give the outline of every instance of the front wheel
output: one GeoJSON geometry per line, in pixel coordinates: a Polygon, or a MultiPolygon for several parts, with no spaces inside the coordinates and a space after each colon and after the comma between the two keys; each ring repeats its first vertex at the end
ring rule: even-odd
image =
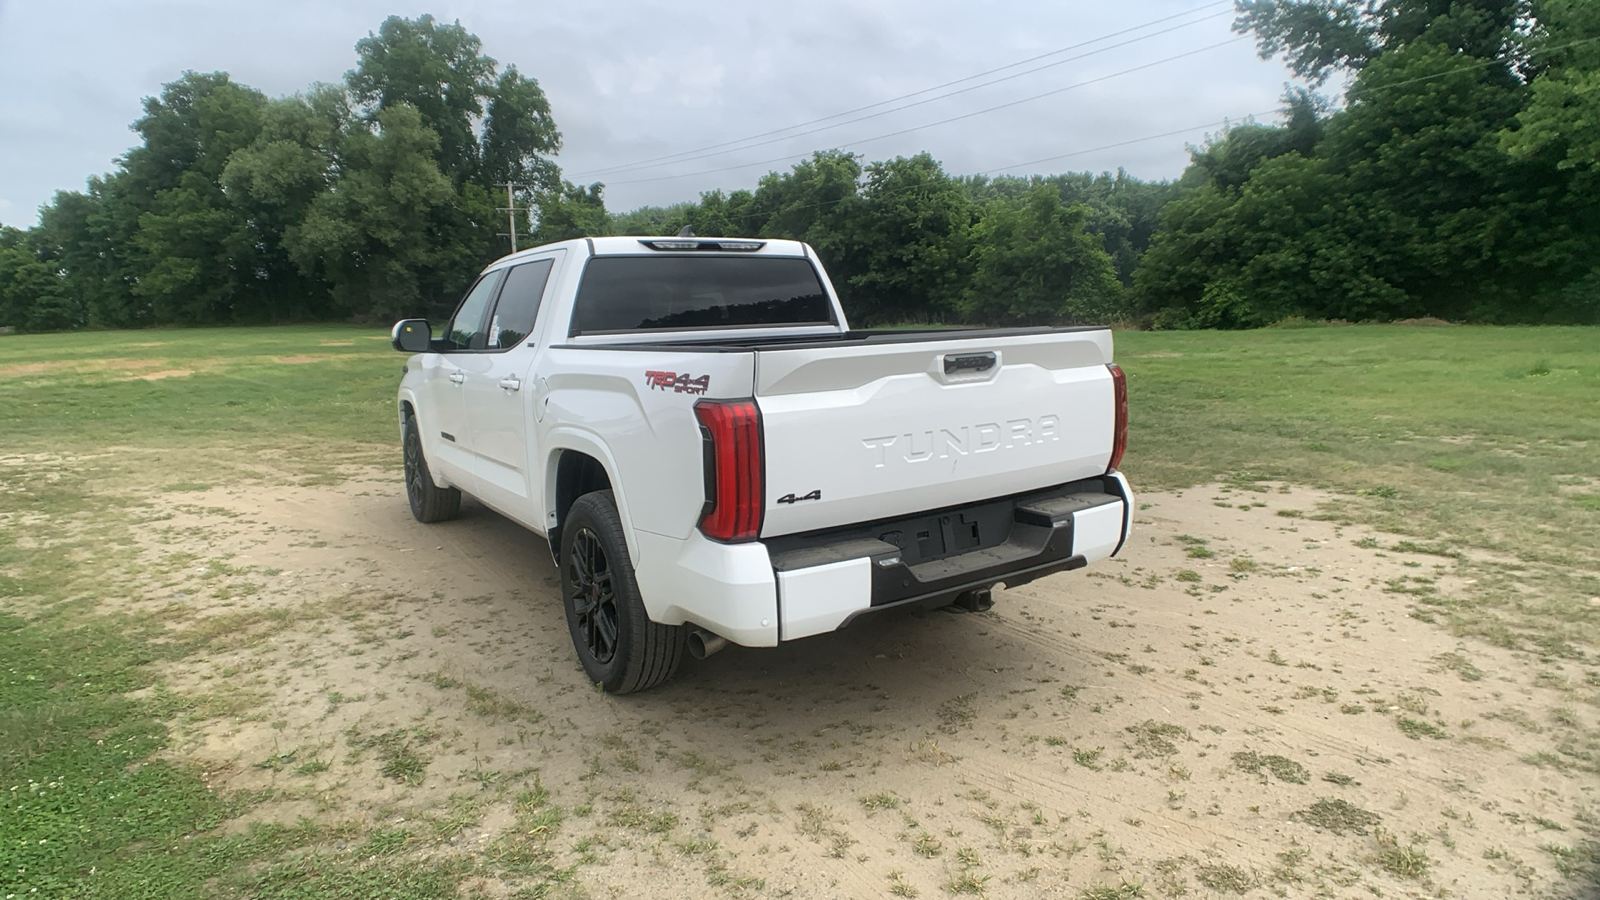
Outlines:
{"type": "Polygon", "coordinates": [[[403,427],[404,472],[408,502],[413,515],[419,522],[432,523],[455,518],[459,512],[462,496],[457,488],[438,488],[432,478],[423,454],[419,428],[415,416],[406,416],[403,427]]]}
{"type": "Polygon", "coordinates": [[[644,608],[611,491],[590,492],[575,501],[562,528],[560,559],[564,607],[575,649],[588,678],[609,693],[626,694],[656,686],[671,677],[681,661],[686,639],[682,628],[651,622],[644,608]]]}

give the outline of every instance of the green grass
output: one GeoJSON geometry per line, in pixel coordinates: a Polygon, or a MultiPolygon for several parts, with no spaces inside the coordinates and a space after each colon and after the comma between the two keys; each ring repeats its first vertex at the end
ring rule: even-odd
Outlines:
{"type": "Polygon", "coordinates": [[[1420,596],[1421,615],[1494,643],[1572,656],[1576,645],[1600,646],[1600,607],[1588,602],[1600,589],[1600,415],[1591,414],[1600,391],[1600,328],[1350,327],[1243,332],[1121,332],[1116,335],[1118,361],[1129,375],[1132,431],[1124,467],[1137,486],[1175,489],[1220,479],[1243,486],[1269,480],[1323,487],[1338,494],[1338,501],[1316,514],[1365,523],[1415,539],[1409,548],[1449,558],[1462,551],[1489,550],[1515,558],[1519,564],[1466,563],[1477,583],[1468,597],[1420,596]]]}
{"type": "MultiPolygon", "coordinates": [[[[11,336],[0,339],[0,422],[10,450],[80,448],[130,444],[142,447],[190,447],[198,442],[240,449],[271,445],[292,447],[305,438],[320,443],[397,443],[393,396],[404,357],[390,349],[386,334],[344,326],[294,326],[286,327],[191,329],[11,336]],[[175,373],[154,381],[140,377],[161,372],[175,373]]],[[[192,487],[194,473],[175,473],[168,481],[192,487]]]]}

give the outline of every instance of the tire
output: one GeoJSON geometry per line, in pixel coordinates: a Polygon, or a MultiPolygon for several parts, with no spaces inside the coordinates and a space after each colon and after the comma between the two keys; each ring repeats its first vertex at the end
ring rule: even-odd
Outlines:
{"type": "Polygon", "coordinates": [[[589,680],[611,694],[626,694],[651,688],[671,678],[680,664],[685,646],[684,628],[651,622],[644,608],[611,490],[589,493],[575,500],[562,527],[560,564],[564,608],[576,652],[589,680]]]}
{"type": "Polygon", "coordinates": [[[423,454],[419,428],[415,416],[407,416],[404,421],[402,439],[403,445],[406,491],[411,512],[419,522],[432,523],[453,519],[460,513],[461,493],[457,488],[438,488],[434,482],[423,454]]]}

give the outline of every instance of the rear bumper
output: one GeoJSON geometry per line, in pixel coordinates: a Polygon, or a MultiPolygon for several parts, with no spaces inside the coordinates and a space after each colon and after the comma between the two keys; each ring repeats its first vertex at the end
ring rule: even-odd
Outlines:
{"type": "Polygon", "coordinates": [[[767,540],[777,587],[779,640],[791,640],[838,629],[864,614],[906,605],[946,606],[964,592],[989,588],[1001,582],[1011,588],[1053,573],[1076,569],[1119,552],[1129,533],[1133,493],[1119,472],[1106,476],[1004,499],[815,534],[767,540]]]}
{"type": "Polygon", "coordinates": [[[897,607],[948,605],[964,592],[1005,584],[1011,588],[1053,573],[1076,569],[1118,553],[1129,535],[1133,495],[1124,476],[1116,473],[1012,497],[814,533],[739,544],[719,544],[696,533],[683,541],[639,531],[638,580],[650,618],[667,625],[693,623],[744,646],[766,646],[837,630],[862,615],[897,607]]]}

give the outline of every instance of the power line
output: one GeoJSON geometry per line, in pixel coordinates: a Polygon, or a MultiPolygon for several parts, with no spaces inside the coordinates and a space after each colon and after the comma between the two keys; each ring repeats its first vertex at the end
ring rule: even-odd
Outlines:
{"type": "MultiPolygon", "coordinates": [[[[892,109],[870,114],[804,131],[765,140],[730,149],[689,156],[662,165],[676,164],[725,155],[785,141],[881,117],[1017,78],[1050,68],[1130,45],[1178,29],[1171,28],[1122,43],[1113,45],[1033,69],[903,105],[892,109]]],[[[644,168],[656,168],[655,164],[637,166],[615,167],[612,174],[644,168]]],[[[1243,38],[1237,38],[1223,43],[1230,43],[1243,38]]]]}
{"type": "MultiPolygon", "coordinates": [[[[785,127],[694,149],[630,163],[617,164],[574,173],[574,178],[638,169],[660,163],[689,161],[680,157],[704,158],[696,154],[720,155],[708,152],[776,135],[888,105],[981,78],[1178,19],[1221,5],[1229,6],[1230,10],[1204,17],[1133,40],[974,86],[828,127],[835,127],[891,113],[1030,74],[1216,18],[1231,14],[1232,0],[1222,0],[1085,41],[972,75],[856,108],[785,127]]],[[[784,140],[804,135],[794,134],[778,138],[784,140]]]]}
{"type": "MultiPolygon", "coordinates": [[[[1189,57],[1238,42],[1244,38],[1234,38],[1159,60],[1016,100],[928,123],[836,145],[834,150],[868,143],[966,119],[1026,103],[1189,57]]],[[[686,173],[612,182],[608,186],[644,183],[697,176],[760,166],[793,159],[793,153],[783,157],[686,173]]]]}
{"type": "MultiPolygon", "coordinates": [[[[1270,115],[1280,111],[1275,109],[1250,113],[1239,117],[1233,117],[1198,125],[1140,137],[981,171],[973,175],[991,175],[1001,172],[1075,157],[1136,144],[1190,133],[1216,127],[1227,127],[1230,122],[1253,119],[1257,117],[1270,115]]],[[[1503,60],[1488,60],[1479,63],[1458,67],[1442,72],[1374,86],[1364,90],[1347,92],[1347,96],[1354,94],[1363,95],[1503,64],[1503,60]]],[[[854,193],[835,199],[786,208],[784,212],[789,212],[828,207],[860,198],[854,193]]],[[[1591,37],[1544,48],[1540,52],[1553,52],[1600,41],[1600,37],[1591,37]]],[[[894,196],[926,188],[922,183],[894,190],[886,191],[876,196],[894,196]]]]}

